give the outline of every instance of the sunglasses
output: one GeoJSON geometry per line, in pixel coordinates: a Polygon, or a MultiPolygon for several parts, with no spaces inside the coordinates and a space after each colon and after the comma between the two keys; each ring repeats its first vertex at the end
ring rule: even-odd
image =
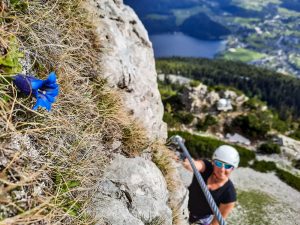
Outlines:
{"type": "Polygon", "coordinates": [[[224,164],[224,168],[227,170],[234,168],[235,167],[231,165],[220,161],[218,160],[214,160],[214,164],[219,168],[223,168],[223,166],[224,164]]]}

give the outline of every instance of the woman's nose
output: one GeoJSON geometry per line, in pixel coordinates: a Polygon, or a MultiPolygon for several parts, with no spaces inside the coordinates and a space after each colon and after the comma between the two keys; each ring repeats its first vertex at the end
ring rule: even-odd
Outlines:
{"type": "Polygon", "coordinates": [[[225,172],[225,168],[223,164],[222,168],[219,169],[223,172],[225,172]]]}

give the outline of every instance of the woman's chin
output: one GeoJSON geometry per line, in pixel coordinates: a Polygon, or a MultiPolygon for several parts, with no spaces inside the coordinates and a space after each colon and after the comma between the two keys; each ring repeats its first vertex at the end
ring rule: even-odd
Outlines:
{"type": "Polygon", "coordinates": [[[215,173],[215,177],[220,180],[227,179],[227,176],[225,174],[221,174],[215,173]]]}

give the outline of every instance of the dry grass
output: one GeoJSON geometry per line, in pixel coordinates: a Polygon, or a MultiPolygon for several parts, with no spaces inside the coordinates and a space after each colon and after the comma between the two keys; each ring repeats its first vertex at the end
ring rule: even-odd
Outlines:
{"type": "Polygon", "coordinates": [[[103,117],[105,118],[103,126],[107,129],[103,137],[106,141],[118,139],[122,142],[122,153],[129,157],[133,157],[139,155],[150,143],[146,135],[144,128],[140,125],[138,121],[132,120],[126,111],[122,110],[126,107],[122,103],[120,99],[120,95],[118,93],[106,88],[103,86],[95,85],[93,96],[95,96],[96,101],[103,117]]]}
{"type": "Polygon", "coordinates": [[[152,160],[162,172],[165,178],[169,192],[170,192],[169,205],[172,211],[172,216],[173,224],[175,225],[179,225],[183,223],[184,219],[181,214],[180,210],[181,204],[180,206],[180,202],[177,202],[176,197],[179,185],[181,181],[178,175],[175,163],[174,161],[176,157],[174,153],[167,148],[166,146],[161,143],[154,143],[151,147],[153,153],[152,158],[152,160]]]}
{"type": "Polygon", "coordinates": [[[162,172],[166,180],[168,187],[169,190],[172,191],[175,189],[176,189],[176,183],[174,183],[173,175],[174,175],[176,169],[173,162],[173,157],[172,152],[170,152],[166,146],[161,143],[155,143],[151,146],[153,153],[152,160],[162,172]]]}
{"type": "Polygon", "coordinates": [[[11,37],[15,37],[19,46],[19,50],[24,53],[28,72],[35,74],[40,78],[45,78],[50,71],[56,71],[60,88],[60,94],[50,113],[40,109],[37,113],[29,108],[34,104],[31,97],[20,97],[18,92],[13,87],[10,77],[18,66],[10,68],[0,65],[0,191],[0,224],[92,224],[93,220],[84,212],[89,199],[93,193],[96,180],[101,176],[104,165],[108,163],[111,153],[110,146],[116,139],[123,142],[122,151],[129,155],[135,155],[146,146],[147,140],[141,129],[122,111],[123,107],[118,94],[113,92],[105,87],[105,81],[101,80],[101,47],[87,18],[86,12],[80,7],[81,0],[50,0],[44,1],[32,0],[27,2],[20,0],[16,6],[3,1],[0,5],[1,18],[0,41],[0,51],[3,56],[12,50],[10,46],[11,37]]]}

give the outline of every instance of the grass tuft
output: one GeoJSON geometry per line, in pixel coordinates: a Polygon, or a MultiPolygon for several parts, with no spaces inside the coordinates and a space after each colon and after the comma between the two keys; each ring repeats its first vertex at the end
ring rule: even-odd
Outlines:
{"type": "Polygon", "coordinates": [[[94,224],[93,218],[86,214],[86,209],[90,198],[95,191],[95,183],[103,173],[103,169],[108,162],[112,151],[110,144],[115,140],[120,140],[124,142],[123,151],[130,155],[134,155],[139,152],[148,144],[142,129],[124,111],[119,95],[106,87],[106,82],[101,79],[101,46],[94,32],[94,28],[88,20],[87,12],[81,7],[81,0],[51,0],[45,1],[33,0],[29,1],[15,0],[1,2],[0,7],[1,20],[0,39],[0,217],[0,224],[94,224]],[[60,94],[50,114],[43,109],[36,111],[30,110],[35,100],[31,98],[20,95],[12,85],[11,76],[20,71],[20,62],[24,73],[33,74],[37,77],[43,79],[52,71],[56,72],[60,86],[60,94]]]}
{"type": "Polygon", "coordinates": [[[172,224],[177,225],[183,224],[185,221],[185,217],[184,219],[181,211],[180,213],[181,204],[176,200],[180,183],[182,182],[177,171],[176,166],[174,161],[175,157],[175,155],[164,145],[160,143],[155,143],[150,146],[152,150],[152,160],[157,166],[161,171],[165,178],[170,195],[168,204],[172,211],[172,224]]]}

